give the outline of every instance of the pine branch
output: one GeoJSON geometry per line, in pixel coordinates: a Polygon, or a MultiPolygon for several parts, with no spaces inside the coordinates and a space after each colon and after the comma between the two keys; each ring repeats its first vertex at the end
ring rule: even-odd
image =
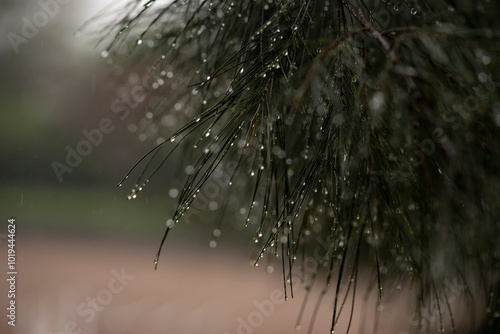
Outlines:
{"type": "MultiPolygon", "coordinates": [[[[179,202],[161,245],[170,229],[180,222],[205,184],[227,161],[237,161],[228,185],[234,192],[251,194],[245,227],[255,218],[258,223],[254,240],[260,247],[255,264],[267,256],[281,257],[285,292],[293,293],[292,273],[300,257],[311,254],[320,241],[328,246],[325,255],[317,262],[326,269],[325,288],[314,309],[310,332],[318,306],[332,280],[336,280],[332,333],[351,289],[354,302],[360,260],[373,263],[380,299],[385,297],[381,290],[394,276],[399,283],[409,278],[416,285],[419,316],[426,304],[444,294],[446,302],[438,307],[440,329],[445,313],[455,322],[444,282],[453,280],[473,291],[477,281],[483,288],[490,312],[485,312],[485,329],[493,333],[499,326],[500,288],[499,277],[500,181],[499,145],[500,107],[497,86],[500,30],[494,13],[499,13],[498,3],[465,1],[459,4],[440,0],[396,3],[357,0],[325,1],[180,1],[129,1],[105,20],[102,57],[116,62],[124,54],[152,63],[150,75],[156,78],[156,88],[167,82],[181,108],[194,111],[189,120],[177,111],[175,102],[155,110],[154,118],[144,119],[145,129],[167,115],[176,115],[187,121],[135,164],[126,177],[143,168],[129,198],[135,198],[178,147],[189,148],[198,156],[179,196],[179,202]]],[[[309,283],[324,279],[315,271],[309,283]]],[[[299,326],[306,304],[299,315],[299,326]]]]}

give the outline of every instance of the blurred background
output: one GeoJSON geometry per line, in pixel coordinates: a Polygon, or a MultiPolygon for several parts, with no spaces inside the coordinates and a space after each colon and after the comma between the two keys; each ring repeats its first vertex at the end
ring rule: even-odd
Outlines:
{"type": "MultiPolygon", "coordinates": [[[[0,245],[2,254],[7,254],[7,218],[16,218],[16,251],[18,272],[16,286],[17,319],[15,327],[7,325],[6,316],[1,314],[0,333],[44,334],[55,333],[273,333],[307,331],[316,298],[311,297],[300,326],[295,328],[305,291],[296,283],[295,298],[283,303],[280,261],[271,261],[257,268],[249,265],[254,249],[251,238],[256,229],[242,230],[247,203],[236,197],[229,198],[228,206],[235,214],[223,221],[218,210],[224,196],[224,172],[217,173],[211,187],[189,216],[172,231],[164,247],[158,270],[154,270],[153,260],[169,218],[173,213],[184,173],[181,156],[174,156],[155,178],[155,182],[135,200],[127,200],[129,186],[117,187],[118,181],[140,157],[182,123],[183,115],[170,115],[160,121],[164,128],[138,132],[149,107],[158,103],[169,103],[168,93],[155,93],[129,105],[130,115],[122,118],[116,109],[125,105],[133,87],[141,80],[145,67],[111,63],[102,53],[102,47],[94,47],[99,33],[90,29],[79,32],[79,27],[110,1],[22,1],[5,0],[0,3],[0,146],[2,154],[0,166],[0,245]],[[82,141],[90,142],[89,136],[96,142],[90,147],[82,141]]],[[[404,334],[415,329],[411,305],[405,293],[390,295],[391,303],[382,303],[376,299],[372,272],[367,272],[355,298],[352,331],[356,333],[376,332],[404,334]]],[[[331,293],[324,299],[316,320],[314,333],[328,333],[333,311],[328,306],[333,300],[331,293]]],[[[2,313],[6,313],[8,285],[3,278],[1,285],[2,313]]],[[[338,330],[346,330],[350,306],[348,302],[338,330]]],[[[7,255],[1,255],[1,268],[6,276],[7,255]]],[[[319,295],[322,284],[318,284],[311,294],[319,295]]],[[[436,327],[436,319],[428,318],[429,326],[436,327]]]]}

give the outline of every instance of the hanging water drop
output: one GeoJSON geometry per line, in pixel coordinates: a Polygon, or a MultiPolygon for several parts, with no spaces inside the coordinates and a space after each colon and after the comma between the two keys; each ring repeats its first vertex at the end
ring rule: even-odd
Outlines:
{"type": "Polygon", "coordinates": [[[412,15],[416,15],[418,12],[415,8],[411,8],[410,12],[412,15]]]}

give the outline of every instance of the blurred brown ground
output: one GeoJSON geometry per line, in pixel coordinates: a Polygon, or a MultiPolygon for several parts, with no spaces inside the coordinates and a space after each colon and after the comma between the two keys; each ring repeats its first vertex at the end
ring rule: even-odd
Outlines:
{"type": "MultiPolygon", "coordinates": [[[[304,294],[303,288],[295,288],[295,298],[278,305],[274,304],[274,310],[268,315],[256,315],[257,309],[253,302],[261,303],[266,300],[270,300],[273,290],[282,291],[281,273],[277,265],[273,274],[268,274],[263,269],[250,266],[244,255],[235,253],[229,254],[223,249],[195,248],[190,249],[179,245],[167,244],[160,260],[159,269],[155,271],[152,261],[157,245],[141,243],[83,239],[72,237],[18,237],[17,325],[12,333],[21,334],[52,334],[64,332],[67,322],[75,321],[82,333],[90,334],[189,333],[306,333],[312,310],[321,284],[318,284],[308,305],[300,331],[295,330],[295,324],[304,294]],[[135,277],[120,292],[112,295],[112,300],[90,321],[88,315],[77,314],[77,308],[89,298],[98,296],[113,277],[112,269],[135,277]],[[263,322],[259,327],[247,329],[240,328],[239,317],[247,322],[252,313],[256,323],[263,322]]],[[[375,291],[365,300],[368,275],[360,273],[360,284],[357,291],[351,333],[364,333],[397,334],[410,332],[409,316],[412,312],[406,292],[393,296],[390,303],[382,303],[383,311],[376,311],[375,291]],[[378,318],[378,330],[374,330],[374,313],[378,318]]],[[[327,305],[333,301],[332,292],[325,297],[318,314],[313,333],[328,333],[332,314],[327,305]]],[[[336,333],[345,333],[351,304],[347,302],[336,333]]],[[[10,333],[11,328],[2,320],[1,333],[10,333]]]]}

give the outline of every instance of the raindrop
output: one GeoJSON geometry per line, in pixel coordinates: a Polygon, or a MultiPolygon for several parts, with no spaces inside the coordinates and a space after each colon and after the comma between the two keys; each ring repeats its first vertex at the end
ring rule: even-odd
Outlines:
{"type": "Polygon", "coordinates": [[[400,7],[396,5],[395,4],[393,8],[395,12],[398,12],[400,8],[398,8],[400,7]]]}
{"type": "Polygon", "coordinates": [[[110,53],[106,50],[104,50],[101,52],[101,56],[104,58],[107,58],[109,54],[110,53]]]}
{"type": "Polygon", "coordinates": [[[74,37],[79,38],[81,36],[81,32],[77,30],[76,32],[75,30],[74,37]]]}
{"type": "Polygon", "coordinates": [[[217,210],[218,206],[218,203],[214,201],[212,201],[211,203],[210,201],[208,208],[209,206],[209,210],[213,211],[217,210]]]}
{"type": "Polygon", "coordinates": [[[412,15],[416,15],[418,12],[415,8],[411,8],[410,12],[412,15]]]}
{"type": "Polygon", "coordinates": [[[301,330],[301,325],[296,325],[295,328],[297,331],[301,330]]]}
{"type": "Polygon", "coordinates": [[[169,190],[169,196],[172,198],[176,198],[178,196],[179,192],[177,189],[173,188],[169,190]]]}
{"type": "MultiPolygon", "coordinates": [[[[192,165],[188,165],[185,169],[185,173],[189,175],[192,175],[194,172],[194,167],[192,165]]],[[[193,195],[195,197],[196,195],[197,194],[193,195]]]]}
{"type": "Polygon", "coordinates": [[[215,248],[217,246],[217,242],[215,240],[211,240],[209,244],[210,248],[215,248]]]}
{"type": "Polygon", "coordinates": [[[142,43],[142,39],[139,38],[139,40],[138,38],[136,44],[139,45],[143,44],[142,43]]]}

